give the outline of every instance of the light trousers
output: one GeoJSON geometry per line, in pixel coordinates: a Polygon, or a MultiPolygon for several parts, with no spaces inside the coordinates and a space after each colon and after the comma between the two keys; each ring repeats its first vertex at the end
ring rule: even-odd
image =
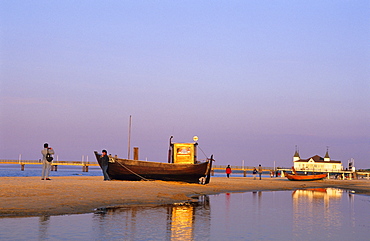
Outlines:
{"type": "Polygon", "coordinates": [[[45,160],[43,160],[42,176],[42,178],[49,178],[49,176],[51,168],[51,163],[53,162],[49,162],[45,160]]]}

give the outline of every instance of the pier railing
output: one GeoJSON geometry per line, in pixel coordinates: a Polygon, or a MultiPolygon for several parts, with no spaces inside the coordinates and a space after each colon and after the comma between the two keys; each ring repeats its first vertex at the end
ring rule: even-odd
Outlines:
{"type": "MultiPolygon", "coordinates": [[[[88,172],[89,166],[94,166],[98,167],[100,165],[95,161],[90,162],[88,161],[65,161],[53,160],[51,164],[52,171],[57,171],[58,166],[81,166],[83,172],[88,172]]],[[[296,169],[296,171],[305,172],[309,173],[314,172],[328,173],[345,175],[346,174],[351,174],[356,173],[358,177],[362,177],[370,179],[370,172],[359,171],[355,172],[347,170],[339,170],[317,169],[296,169]]],[[[0,164],[13,164],[20,165],[22,171],[24,171],[25,165],[43,165],[41,159],[37,160],[20,160],[0,159],[0,164]]],[[[230,165],[231,169],[235,172],[243,172],[245,177],[247,173],[253,172],[254,168],[258,169],[258,166],[234,166],[230,165]]],[[[287,171],[292,171],[292,168],[280,167],[264,167],[263,165],[262,169],[264,173],[270,173],[273,171],[280,171],[278,172],[287,171]]],[[[214,172],[220,171],[226,169],[227,165],[212,165],[212,175],[214,175],[214,172]]]]}
{"type": "MultiPolygon", "coordinates": [[[[63,161],[53,160],[51,163],[51,170],[53,171],[57,171],[58,166],[82,166],[82,171],[84,172],[88,172],[88,168],[91,166],[99,166],[99,165],[96,161],[92,162],[86,161],[63,161]]],[[[41,165],[44,163],[40,160],[42,159],[36,160],[14,160],[4,159],[0,159],[0,164],[18,164],[21,166],[21,170],[24,171],[25,165],[41,165]]]]}

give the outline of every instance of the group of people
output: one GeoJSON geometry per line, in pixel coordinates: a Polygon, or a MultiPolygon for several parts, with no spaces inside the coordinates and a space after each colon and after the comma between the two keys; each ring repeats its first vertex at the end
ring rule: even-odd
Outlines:
{"type": "MultiPolygon", "coordinates": [[[[55,153],[53,149],[54,148],[49,147],[48,143],[44,143],[44,147],[41,151],[42,157],[42,166],[43,164],[42,171],[41,180],[52,180],[49,178],[51,167],[52,162],[47,160],[47,156],[50,155],[54,155],[55,153]]],[[[104,181],[109,181],[111,180],[107,172],[108,170],[108,166],[109,158],[106,150],[102,150],[102,155],[100,156],[101,162],[101,166],[104,178],[104,181]]]]}
{"type": "MultiPolygon", "coordinates": [[[[261,181],[262,177],[262,168],[261,163],[258,168],[258,171],[254,166],[253,175],[254,179],[256,179],[256,175],[259,174],[259,178],[261,181]]],[[[226,168],[225,173],[226,171],[227,178],[229,178],[231,173],[232,173],[232,171],[230,166],[229,164],[226,168]]]]}

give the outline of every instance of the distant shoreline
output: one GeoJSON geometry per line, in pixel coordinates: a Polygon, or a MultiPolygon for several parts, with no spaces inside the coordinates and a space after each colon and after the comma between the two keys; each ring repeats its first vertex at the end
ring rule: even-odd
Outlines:
{"type": "Polygon", "coordinates": [[[289,181],[284,178],[262,178],[262,180],[254,180],[250,177],[212,177],[211,182],[207,185],[192,184],[175,182],[153,181],[139,181],[135,182],[125,181],[116,181],[104,182],[100,176],[68,176],[66,177],[52,177],[51,181],[42,180],[38,177],[0,177],[0,183],[2,187],[2,191],[0,195],[0,217],[59,215],[72,214],[92,213],[96,208],[131,205],[147,205],[170,204],[178,202],[192,201],[192,196],[199,195],[208,195],[231,192],[270,191],[303,189],[304,188],[336,188],[352,190],[357,194],[370,195],[370,180],[328,180],[308,182],[297,182],[289,181]]]}

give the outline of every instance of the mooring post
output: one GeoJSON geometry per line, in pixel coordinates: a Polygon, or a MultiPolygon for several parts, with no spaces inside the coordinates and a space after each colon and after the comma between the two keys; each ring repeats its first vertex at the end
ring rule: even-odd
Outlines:
{"type": "Polygon", "coordinates": [[[24,171],[25,164],[21,164],[21,171],[24,171]]]}
{"type": "Polygon", "coordinates": [[[244,175],[242,176],[246,177],[246,175],[247,171],[245,169],[244,171],[244,175]]]}
{"type": "Polygon", "coordinates": [[[139,160],[139,147],[135,147],[133,148],[134,150],[134,160],[139,160]]]}
{"type": "Polygon", "coordinates": [[[88,172],[88,166],[87,165],[83,165],[82,168],[82,172],[88,172]]]}

